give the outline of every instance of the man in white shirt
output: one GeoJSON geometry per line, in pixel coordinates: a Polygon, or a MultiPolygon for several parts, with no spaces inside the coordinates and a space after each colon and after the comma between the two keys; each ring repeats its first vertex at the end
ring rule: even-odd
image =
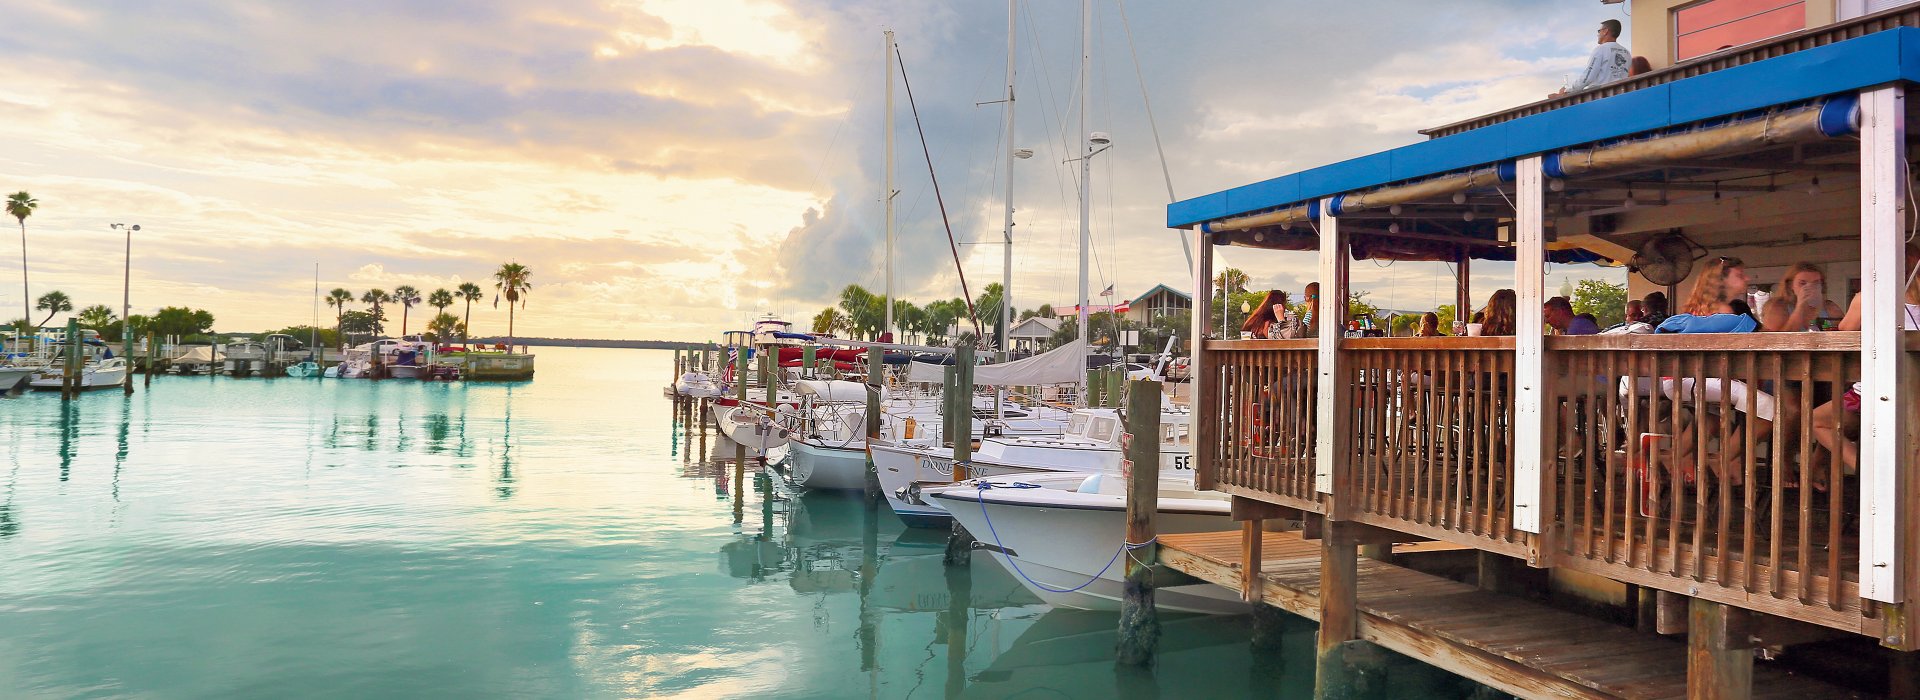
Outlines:
{"type": "Polygon", "coordinates": [[[1602,22],[1598,30],[1598,43],[1582,76],[1570,86],[1548,97],[1555,97],[1572,92],[1580,92],[1629,77],[1632,61],[1631,53],[1617,41],[1622,28],[1619,20],[1609,19],[1602,22]]]}

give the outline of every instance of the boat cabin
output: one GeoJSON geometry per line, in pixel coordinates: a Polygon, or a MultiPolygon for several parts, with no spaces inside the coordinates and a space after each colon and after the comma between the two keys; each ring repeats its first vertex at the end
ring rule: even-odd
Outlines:
{"type": "Polygon", "coordinates": [[[1195,460],[1200,484],[1264,506],[1462,546],[1627,587],[1685,596],[1875,639],[1896,650],[1920,647],[1920,475],[1916,475],[1916,364],[1920,324],[1903,320],[1914,308],[1912,128],[1917,106],[1906,94],[1920,79],[1920,9],[1910,6],[1752,44],[1595,91],[1444,127],[1422,142],[1174,203],[1166,222],[1195,244],[1193,306],[1210,309],[1217,246],[1316,251],[1320,299],[1346,299],[1353,266],[1393,263],[1454,272],[1457,310],[1496,307],[1478,336],[1348,338],[1346,308],[1316,313],[1314,338],[1242,340],[1202,313],[1194,315],[1195,460]],[[1547,271],[1570,265],[1625,268],[1632,299],[1662,291],[1678,314],[1702,279],[1717,285],[1741,269],[1752,286],[1714,299],[1721,308],[1756,290],[1782,298],[1781,280],[1803,263],[1824,277],[1823,301],[1845,310],[1858,293],[1861,323],[1854,331],[1781,328],[1748,333],[1549,334],[1547,271]],[[1514,272],[1493,301],[1467,292],[1470,272],[1495,261],[1514,272]]]}

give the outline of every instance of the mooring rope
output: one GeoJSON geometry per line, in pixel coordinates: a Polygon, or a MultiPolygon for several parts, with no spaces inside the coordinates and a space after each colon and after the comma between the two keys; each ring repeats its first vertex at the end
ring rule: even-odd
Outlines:
{"type": "MultiPolygon", "coordinates": [[[[1119,558],[1122,553],[1149,546],[1157,542],[1157,536],[1143,543],[1134,543],[1123,541],[1107,564],[1088,581],[1072,588],[1057,588],[1033,579],[1020,569],[1015,556],[1010,555],[1006,556],[1006,561],[1022,579],[1046,591],[1057,593],[1069,593],[1078,591],[1098,581],[1119,558]]],[[[1007,553],[988,512],[984,498],[984,492],[993,488],[1036,489],[1043,488],[1039,485],[1023,482],[1013,482],[1009,484],[997,484],[985,481],[976,482],[976,497],[995,543],[1003,555],[1007,553]]]]}

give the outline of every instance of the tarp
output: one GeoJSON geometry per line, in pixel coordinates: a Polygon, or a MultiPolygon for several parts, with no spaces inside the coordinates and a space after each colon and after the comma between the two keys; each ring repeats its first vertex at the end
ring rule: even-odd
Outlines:
{"type": "Polygon", "coordinates": [[[172,361],[178,363],[212,363],[220,359],[211,346],[193,346],[183,355],[172,361]]]}
{"type": "MultiPolygon", "coordinates": [[[[1001,364],[978,366],[974,371],[974,385],[979,386],[1032,386],[1054,384],[1077,384],[1085,379],[1085,367],[1086,345],[1084,341],[1076,340],[1051,351],[1032,357],[1001,364]]],[[[913,361],[910,365],[909,382],[944,383],[945,366],[913,361]]]]}

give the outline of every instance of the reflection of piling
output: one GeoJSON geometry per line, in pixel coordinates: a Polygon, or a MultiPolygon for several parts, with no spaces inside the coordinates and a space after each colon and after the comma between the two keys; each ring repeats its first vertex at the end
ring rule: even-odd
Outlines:
{"type": "MultiPolygon", "coordinates": [[[[1124,546],[1128,550],[1117,646],[1118,663],[1147,667],[1153,661],[1160,632],[1154,601],[1151,566],[1156,558],[1156,517],[1158,494],[1161,388],[1159,383],[1149,380],[1131,382],[1126,399],[1125,469],[1128,483],[1126,502],[1127,524],[1124,546]]],[[[1112,392],[1108,394],[1110,404],[1115,402],[1112,392]]]]}
{"type": "Polygon", "coordinates": [[[155,361],[160,349],[156,341],[156,334],[150,330],[147,334],[146,352],[144,360],[145,368],[143,384],[146,388],[150,389],[152,377],[155,371],[155,361]]]}
{"type": "Polygon", "coordinates": [[[945,686],[945,697],[950,699],[959,697],[964,691],[966,686],[965,660],[966,656],[971,594],[971,568],[963,565],[946,567],[944,571],[949,597],[949,606],[945,614],[945,633],[947,672],[945,686]]]}

